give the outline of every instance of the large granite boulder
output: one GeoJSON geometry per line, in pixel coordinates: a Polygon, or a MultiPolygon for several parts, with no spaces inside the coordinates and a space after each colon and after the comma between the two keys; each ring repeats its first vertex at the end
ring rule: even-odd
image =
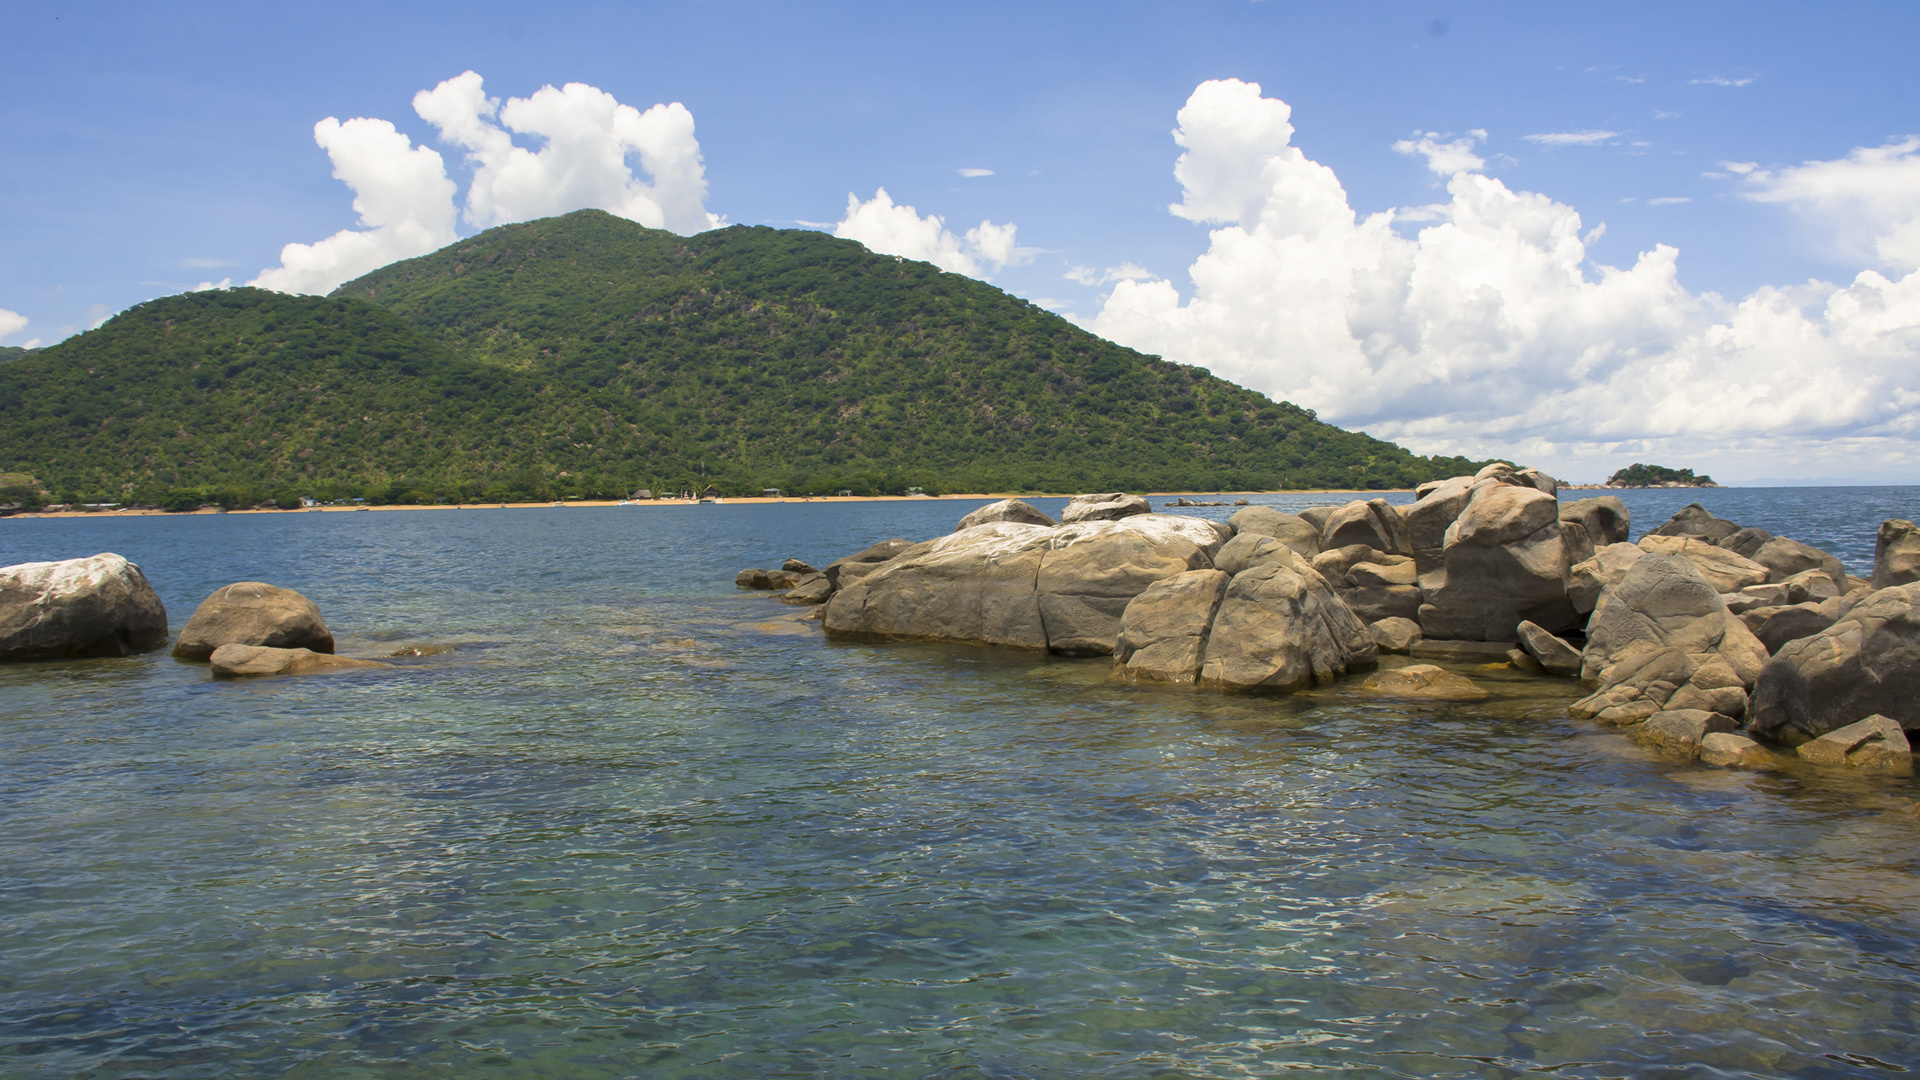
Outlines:
{"type": "Polygon", "coordinates": [[[1063,510],[1060,521],[1063,525],[1083,522],[1116,520],[1131,516],[1151,513],[1151,506],[1144,497],[1118,493],[1106,493],[1074,496],[1063,510]]]}
{"type": "Polygon", "coordinates": [[[1004,522],[978,526],[909,548],[866,575],[845,582],[827,603],[823,622],[829,635],[876,640],[929,640],[1054,651],[1074,655],[1106,655],[1113,650],[1127,603],[1155,581],[1194,569],[1206,569],[1226,539],[1226,526],[1199,518],[1152,514],[1050,527],[1004,522]]]}
{"type": "Polygon", "coordinates": [[[317,653],[333,653],[334,641],[315,604],[299,592],[259,582],[243,582],[219,588],[200,604],[176,640],[172,655],[183,660],[206,660],[222,645],[235,644],[285,649],[307,649],[317,653]]]}
{"type": "Polygon", "coordinates": [[[1767,567],[1717,545],[1692,536],[1647,535],[1638,544],[1647,553],[1680,556],[1693,563],[1719,593],[1734,593],[1747,586],[1767,583],[1770,573],[1767,567]]]}
{"type": "Polygon", "coordinates": [[[1408,541],[1419,573],[1423,575],[1443,568],[1446,533],[1465,507],[1471,496],[1476,480],[1471,477],[1456,477],[1422,484],[1416,491],[1416,501],[1403,509],[1408,531],[1408,541]]]}
{"type": "Polygon", "coordinates": [[[1847,591],[1846,573],[1839,559],[1824,551],[1785,537],[1776,536],[1762,529],[1745,528],[1720,541],[1719,545],[1768,569],[1770,582],[1779,583],[1811,571],[1818,571],[1831,582],[1835,594],[1847,591]]]}
{"type": "Polygon", "coordinates": [[[1753,691],[1750,727],[1755,736],[1794,746],[1877,713],[1890,718],[1908,730],[1920,730],[1920,583],[1881,588],[1862,599],[1832,625],[1817,634],[1786,643],[1765,666],[1753,691]]]}
{"type": "Polygon", "coordinates": [[[1278,553],[1284,550],[1310,558],[1277,538],[1256,533],[1240,533],[1223,545],[1213,558],[1215,567],[1232,575],[1260,562],[1279,557],[1278,553]]]}
{"type": "Polygon", "coordinates": [[[1666,522],[1652,531],[1649,535],[1660,536],[1686,536],[1699,538],[1711,543],[1715,543],[1739,531],[1741,527],[1736,523],[1715,517],[1699,503],[1692,503],[1678,511],[1666,522]]]}
{"type": "Polygon", "coordinates": [[[894,557],[915,546],[913,542],[900,538],[894,538],[876,543],[860,551],[832,562],[823,571],[832,587],[838,589],[847,581],[863,576],[894,557]]]}
{"type": "Polygon", "coordinates": [[[1210,628],[1231,577],[1216,568],[1189,571],[1159,580],[1134,597],[1125,608],[1114,650],[1113,678],[1128,683],[1192,684],[1198,681],[1210,628]]]}
{"type": "Polygon", "coordinates": [[[1201,685],[1230,689],[1266,688],[1291,690],[1331,681],[1352,670],[1370,668],[1377,662],[1377,649],[1365,625],[1340,601],[1326,581],[1304,561],[1289,552],[1288,557],[1269,559],[1232,577],[1215,617],[1208,639],[1200,677],[1201,685]]]}
{"type": "Polygon", "coordinates": [[[1355,501],[1337,509],[1325,522],[1320,540],[1320,551],[1328,551],[1352,545],[1361,545],[1392,554],[1411,555],[1412,547],[1406,520],[1399,510],[1383,498],[1364,501],[1355,501]]]}
{"type": "Polygon", "coordinates": [[[1593,556],[1572,566],[1569,571],[1568,598],[1575,611],[1583,614],[1591,612],[1605,589],[1618,583],[1628,571],[1646,552],[1637,545],[1622,542],[1610,544],[1596,551],[1593,556]]]}
{"type": "Polygon", "coordinates": [[[1320,529],[1299,516],[1282,512],[1266,506],[1247,506],[1235,512],[1227,521],[1237,538],[1250,535],[1272,537],[1309,559],[1320,552],[1320,529]]]}
{"type": "Polygon", "coordinates": [[[1597,691],[1570,708],[1574,715],[1616,723],[1634,723],[1663,710],[1701,709],[1737,717],[1746,711],[1748,691],[1768,661],[1765,649],[1740,620],[1729,612],[1717,591],[1688,559],[1675,555],[1647,554],[1637,561],[1617,585],[1605,590],[1588,624],[1581,677],[1597,691]]]}
{"type": "Polygon", "coordinates": [[[1914,522],[1902,519],[1890,519],[1882,522],[1878,531],[1875,555],[1875,564],[1870,583],[1877,589],[1920,581],[1920,529],[1914,522]]]}
{"type": "Polygon", "coordinates": [[[232,678],[277,675],[303,675],[366,669],[393,669],[396,665],[323,653],[304,648],[280,648],[233,643],[222,645],[209,655],[212,675],[217,678],[232,678]]]}
{"type": "Polygon", "coordinates": [[[1419,621],[1427,638],[1511,642],[1518,623],[1530,620],[1553,632],[1577,626],[1579,619],[1567,597],[1568,565],[1555,498],[1540,489],[1489,481],[1479,481],[1460,516],[1446,532],[1442,575],[1423,579],[1426,601],[1419,609],[1419,621]]]}
{"type": "Polygon", "coordinates": [[[168,639],[165,608],[137,565],[116,554],[102,553],[88,558],[21,564],[0,568],[0,662],[36,659],[131,655],[163,647],[168,639]]]}
{"type": "Polygon", "coordinates": [[[1048,514],[1017,498],[1009,498],[983,506],[965,515],[956,526],[956,532],[979,525],[997,522],[1009,522],[1049,526],[1057,524],[1048,514]]]}
{"type": "Polygon", "coordinates": [[[1599,549],[1629,540],[1631,520],[1630,514],[1623,501],[1615,496],[1600,496],[1562,504],[1558,511],[1570,563],[1578,563],[1592,557],[1599,549]]]}

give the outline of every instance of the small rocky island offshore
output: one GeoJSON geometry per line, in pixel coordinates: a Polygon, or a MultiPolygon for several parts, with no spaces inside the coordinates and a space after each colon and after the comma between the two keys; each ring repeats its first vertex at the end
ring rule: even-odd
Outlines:
{"type": "MultiPolygon", "coordinates": [[[[741,587],[784,589],[787,603],[820,604],[826,634],[846,639],[950,642],[1111,658],[1115,681],[1240,691],[1301,689],[1374,668],[1381,652],[1450,659],[1501,659],[1544,676],[1579,677],[1592,691],[1569,711],[1710,764],[1766,766],[1780,747],[1815,762],[1910,770],[1909,730],[1920,729],[1920,527],[1897,519],[1880,525],[1873,578],[1855,579],[1825,550],[1717,518],[1695,503],[1633,545],[1627,507],[1613,495],[1560,503],[1555,479],[1499,463],[1476,474],[1423,484],[1405,507],[1377,499],[1289,514],[1253,505],[1225,523],[1153,512],[1145,499],[1118,493],[1071,499],[1060,522],[1013,498],[975,510],[951,534],[924,542],[888,540],[817,570],[791,559],[783,570],[743,570],[741,587]]],[[[1385,684],[1446,697],[1458,677],[1425,664],[1375,676],[1385,684]]]]}
{"type": "Polygon", "coordinates": [[[1644,488],[1710,488],[1719,486],[1707,475],[1695,475],[1692,469],[1674,469],[1662,466],[1635,463],[1612,474],[1606,482],[1604,487],[1625,489],[1644,488]]]}

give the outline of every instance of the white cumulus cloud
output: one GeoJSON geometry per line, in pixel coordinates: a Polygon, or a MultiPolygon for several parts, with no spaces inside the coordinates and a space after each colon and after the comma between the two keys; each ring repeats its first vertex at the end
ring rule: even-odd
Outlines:
{"type": "Polygon", "coordinates": [[[1476,141],[1484,141],[1487,133],[1483,130],[1476,129],[1463,138],[1442,142],[1443,134],[1431,132],[1419,133],[1411,139],[1397,141],[1392,148],[1399,153],[1426,157],[1429,170],[1441,175],[1449,175],[1461,171],[1478,171],[1485,167],[1486,161],[1473,152],[1476,141]]]}
{"type": "Polygon", "coordinates": [[[997,224],[985,220],[960,236],[946,229],[944,219],[936,215],[921,216],[912,205],[896,204],[884,188],[878,188],[874,197],[864,202],[850,192],[845,216],[833,228],[833,235],[858,241],[874,252],[930,262],[944,270],[982,279],[990,272],[1021,261],[1026,255],[1016,244],[1016,226],[1011,223],[997,224]]]}
{"type": "Polygon", "coordinates": [[[1907,270],[1920,269],[1920,134],[1875,147],[1857,148],[1843,158],[1768,170],[1749,163],[1727,163],[1723,167],[1746,178],[1745,197],[1758,201],[1785,204],[1821,225],[1837,256],[1907,270]]]}
{"type": "Polygon", "coordinates": [[[25,316],[10,310],[0,308],[0,341],[23,330],[29,325],[29,319],[25,316]]]}
{"type": "Polygon", "coordinates": [[[312,244],[290,243],[281,248],[281,266],[264,270],[248,284],[289,293],[325,293],[348,280],[392,262],[430,252],[455,240],[454,183],[446,174],[442,157],[430,148],[413,146],[410,139],[385,120],[359,117],[342,122],[330,116],[315,125],[315,139],[333,161],[333,174],[355,193],[353,204],[362,228],[343,230],[312,244]]]}
{"type": "Polygon", "coordinates": [[[1514,457],[1562,469],[1608,459],[1623,446],[1717,467],[1736,452],[1750,469],[1816,469],[1870,447],[1880,468],[1920,467],[1920,274],[1894,280],[1870,269],[1849,284],[1764,288],[1735,303],[1684,289],[1677,278],[1678,250],[1659,244],[1624,268],[1589,265],[1580,216],[1573,208],[1465,168],[1451,175],[1437,221],[1408,239],[1392,229],[1395,211],[1357,215],[1335,174],[1291,145],[1290,108],[1250,83],[1228,80],[1202,83],[1178,114],[1176,174],[1185,196],[1173,213],[1213,225],[1208,250],[1190,267],[1190,298],[1165,279],[1118,282],[1090,326],[1103,335],[1318,410],[1321,416],[1426,450],[1514,457]]]}
{"type": "Polygon", "coordinates": [[[681,103],[657,104],[642,112],[585,83],[569,83],[558,89],[547,85],[526,98],[509,98],[504,104],[486,95],[481,76],[471,70],[414,96],[415,111],[438,129],[444,141],[464,148],[475,171],[467,193],[465,218],[480,229],[593,206],[651,227],[692,235],[719,223],[705,211],[706,181],[692,113],[681,103]],[[537,151],[515,144],[515,134],[541,142],[537,151]],[[651,184],[634,176],[630,157],[652,178],[651,184]]]}

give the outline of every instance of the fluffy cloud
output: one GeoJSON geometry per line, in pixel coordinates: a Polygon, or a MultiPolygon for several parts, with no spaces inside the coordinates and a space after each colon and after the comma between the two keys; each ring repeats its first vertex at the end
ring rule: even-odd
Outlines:
{"type": "Polygon", "coordinates": [[[356,193],[352,204],[363,228],[343,230],[313,244],[289,243],[281,251],[281,266],[265,270],[248,284],[289,293],[326,293],[341,283],[397,260],[428,253],[455,240],[454,183],[447,176],[441,156],[427,146],[416,147],[387,120],[356,118],[341,122],[330,116],[315,125],[315,139],[333,161],[333,175],[356,193]]]}
{"type": "MultiPolygon", "coordinates": [[[[691,114],[682,104],[656,105],[643,113],[590,86],[576,82],[502,102],[485,94],[481,76],[471,70],[414,96],[414,108],[448,143],[464,149],[473,174],[466,196],[465,220],[481,228],[596,207],[649,226],[689,234],[715,226],[720,220],[706,212],[704,168],[691,114]],[[515,144],[515,134],[540,141],[538,151],[515,144]],[[630,157],[653,179],[650,183],[634,177],[630,157]]],[[[397,260],[428,253],[457,240],[457,189],[438,151],[414,144],[388,121],[361,117],[342,122],[330,117],[315,125],[315,139],[333,161],[333,175],[351,187],[361,228],[344,230],[313,244],[288,243],[281,251],[281,265],[264,271],[248,284],[289,292],[325,293],[343,282],[397,260]]],[[[202,282],[199,288],[224,288],[224,282],[202,282]]]]}
{"type": "Polygon", "coordinates": [[[26,328],[29,324],[28,318],[10,310],[0,308],[0,341],[17,333],[26,328]]]}
{"type": "Polygon", "coordinates": [[[1766,170],[1749,163],[1728,163],[1724,168],[1745,178],[1747,199],[1784,204],[1819,223],[1839,256],[1907,270],[1920,269],[1920,136],[1911,135],[1878,147],[1858,148],[1839,160],[1807,162],[1798,166],[1766,170]]]}
{"type": "Polygon", "coordinates": [[[1425,156],[1430,170],[1441,175],[1449,175],[1461,171],[1477,171],[1485,167],[1486,161],[1473,152],[1476,142],[1485,140],[1487,134],[1484,130],[1476,129],[1463,138],[1447,142],[1438,141],[1444,137],[1439,133],[1417,133],[1414,139],[1396,141],[1392,147],[1399,153],[1425,156]]]}
{"type": "MultiPolygon", "coordinates": [[[[1865,444],[1883,469],[1920,461],[1920,321],[1920,274],[1897,280],[1866,270],[1850,284],[1762,289],[1735,303],[1689,292],[1678,283],[1676,250],[1660,244],[1625,268],[1589,266],[1579,213],[1542,195],[1514,190],[1470,167],[1452,173],[1434,223],[1407,239],[1391,228],[1396,212],[1356,215],[1334,173],[1291,146],[1290,108],[1250,83],[1230,80],[1202,83],[1178,114],[1176,175],[1185,193],[1174,214],[1213,226],[1209,249],[1191,266],[1192,294],[1186,302],[1168,280],[1121,281],[1090,326],[1113,340],[1190,364],[1420,449],[1511,456],[1562,469],[1591,469],[1619,454],[1663,455],[1713,466],[1745,446],[1747,469],[1820,468],[1819,454],[1845,452],[1840,469],[1855,474],[1865,444]]],[[[1472,156],[1425,135],[1405,149],[1439,161],[1472,156]]]]}
{"type": "Polygon", "coordinates": [[[930,262],[942,269],[982,279],[990,272],[1021,261],[1026,253],[1016,246],[1016,225],[984,221],[959,237],[945,228],[944,219],[936,215],[921,216],[912,205],[895,204],[884,188],[879,188],[872,199],[864,201],[849,193],[846,215],[832,229],[834,236],[857,240],[874,252],[930,262]]]}
{"type": "Polygon", "coordinates": [[[503,104],[485,94],[481,76],[471,70],[414,96],[415,111],[438,129],[444,141],[464,148],[475,173],[467,193],[465,218],[480,229],[594,206],[651,227],[691,234],[718,224],[704,209],[707,181],[691,112],[679,103],[655,105],[643,113],[596,88],[580,83],[543,87],[527,98],[510,98],[503,104]],[[628,159],[633,156],[653,179],[651,184],[634,177],[628,159]],[[514,133],[543,142],[537,152],[514,144],[514,133]]]}

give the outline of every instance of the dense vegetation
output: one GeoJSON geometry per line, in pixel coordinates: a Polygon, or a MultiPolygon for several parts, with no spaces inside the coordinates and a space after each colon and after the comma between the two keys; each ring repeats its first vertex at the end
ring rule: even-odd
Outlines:
{"type": "Polygon", "coordinates": [[[1701,487],[1716,486],[1711,477],[1703,475],[1696,476],[1691,469],[1674,469],[1662,466],[1636,463],[1617,471],[1606,481],[1609,486],[1630,487],[1647,487],[1670,483],[1701,487]]]}
{"type": "Polygon", "coordinates": [[[1424,458],[1206,374],[1114,345],[992,286],[814,232],[735,227],[684,238],[592,210],[493,230],[346,284],[326,299],[239,289],[171,297],[134,307],[97,330],[0,365],[0,469],[33,474],[50,493],[113,500],[241,502],[267,494],[386,500],[541,498],[716,484],[723,492],[784,491],[1221,490],[1315,487],[1387,488],[1475,470],[1481,462],[1424,458]]]}

